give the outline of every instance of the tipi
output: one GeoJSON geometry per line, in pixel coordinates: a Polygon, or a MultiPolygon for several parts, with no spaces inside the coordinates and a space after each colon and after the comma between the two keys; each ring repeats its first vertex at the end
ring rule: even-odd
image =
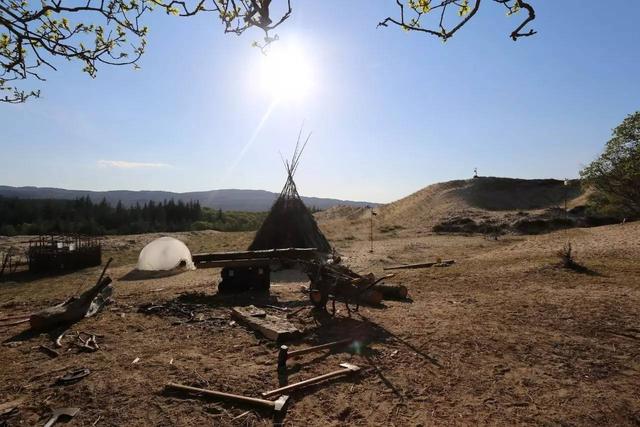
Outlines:
{"type": "Polygon", "coordinates": [[[298,193],[293,177],[299,163],[300,157],[311,135],[306,138],[304,144],[300,146],[301,131],[299,135],[291,162],[284,161],[287,172],[287,180],[280,194],[257,233],[248,250],[256,250],[290,248],[316,248],[320,253],[331,253],[331,246],[320,230],[312,214],[302,201],[298,193]]]}

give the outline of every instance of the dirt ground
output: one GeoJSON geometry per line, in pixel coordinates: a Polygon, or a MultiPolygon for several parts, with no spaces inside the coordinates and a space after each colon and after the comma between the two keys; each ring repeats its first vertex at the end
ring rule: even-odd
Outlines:
{"type": "MultiPolygon", "coordinates": [[[[382,273],[383,266],[440,258],[457,260],[452,267],[402,271],[390,281],[408,286],[410,301],[385,301],[383,307],[363,307],[349,318],[342,303],[335,317],[305,308],[292,320],[305,334],[289,344],[297,348],[350,336],[363,344],[344,350],[309,354],[288,363],[289,383],[337,369],[343,361],[361,366],[364,372],[292,393],[284,419],[273,419],[269,411],[164,392],[164,384],[169,381],[254,396],[279,385],[276,345],[230,320],[230,307],[237,304],[276,305],[293,308],[306,307],[305,280],[290,274],[276,274],[269,298],[250,296],[219,298],[215,292],[220,270],[199,270],[169,277],[134,281],[122,279],[134,267],[136,254],[153,235],[114,237],[105,241],[106,254],[116,259],[109,273],[115,282],[114,303],[96,316],[75,324],[66,332],[60,357],[53,359],[38,350],[39,345],[53,346],[51,334],[28,334],[24,325],[0,328],[0,403],[23,398],[19,411],[3,418],[8,425],[43,425],[52,409],[73,405],[81,409],[69,426],[268,425],[283,421],[285,425],[337,426],[342,425],[640,425],[640,223],[575,230],[539,236],[510,236],[496,241],[477,236],[444,236],[403,230],[400,236],[388,235],[369,252],[369,242],[347,233],[333,240],[348,265],[360,272],[382,273]],[[560,269],[556,252],[569,240],[584,271],[560,269]],[[97,334],[100,350],[92,353],[82,352],[75,346],[75,331],[97,334]],[[90,368],[90,375],[74,384],[55,385],[57,377],[75,368],[90,368]],[[148,314],[139,310],[152,304],[165,306],[148,314]]],[[[21,276],[18,281],[0,283],[0,317],[16,316],[58,303],[94,283],[101,269],[94,268],[63,276],[37,279],[21,276]]],[[[242,249],[249,244],[251,233],[178,233],[193,251],[242,249]]],[[[266,307],[267,312],[281,316],[282,312],[266,307]]]]}

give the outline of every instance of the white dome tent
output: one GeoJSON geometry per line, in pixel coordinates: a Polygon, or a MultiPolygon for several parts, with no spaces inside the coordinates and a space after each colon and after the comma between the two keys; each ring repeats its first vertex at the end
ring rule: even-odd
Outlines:
{"type": "Polygon", "coordinates": [[[183,242],[172,237],[161,237],[151,242],[144,247],[140,253],[137,266],[137,270],[142,271],[165,271],[174,270],[179,268],[189,270],[195,269],[189,248],[183,242]]]}

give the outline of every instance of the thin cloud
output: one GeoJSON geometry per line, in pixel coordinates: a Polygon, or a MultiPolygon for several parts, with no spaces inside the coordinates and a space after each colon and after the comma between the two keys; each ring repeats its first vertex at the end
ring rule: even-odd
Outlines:
{"type": "Polygon", "coordinates": [[[127,169],[149,169],[166,168],[170,168],[171,165],[163,163],[154,163],[134,162],[118,160],[98,160],[97,165],[102,168],[127,169]]]}

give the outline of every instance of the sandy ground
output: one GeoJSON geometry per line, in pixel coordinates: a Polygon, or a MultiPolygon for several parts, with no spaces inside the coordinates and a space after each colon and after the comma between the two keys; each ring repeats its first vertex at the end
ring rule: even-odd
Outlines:
{"type": "MultiPolygon", "coordinates": [[[[285,425],[613,425],[640,425],[640,223],[573,230],[532,237],[506,237],[495,242],[479,236],[440,236],[403,230],[401,237],[387,236],[369,254],[369,243],[345,232],[333,241],[355,271],[381,273],[385,265],[453,257],[457,262],[453,267],[402,271],[392,281],[408,286],[411,301],[386,301],[381,308],[363,307],[349,318],[341,303],[336,318],[304,308],[293,321],[305,334],[290,344],[297,348],[349,336],[369,345],[342,351],[314,353],[289,362],[289,383],[334,370],[347,361],[365,368],[360,375],[336,380],[293,393],[283,421],[285,425]],[[558,268],[556,253],[566,241],[572,241],[577,260],[587,268],[583,273],[558,268]]],[[[42,425],[52,409],[71,405],[82,409],[69,425],[87,426],[212,425],[269,425],[275,422],[268,411],[164,392],[164,383],[171,381],[254,396],[281,384],[276,369],[277,345],[230,321],[229,307],[235,304],[269,304],[295,308],[308,305],[302,278],[284,274],[277,276],[269,300],[248,295],[225,300],[215,296],[219,270],[200,270],[169,277],[142,281],[121,280],[134,266],[137,251],[155,236],[127,236],[108,239],[104,246],[116,260],[109,273],[115,280],[115,303],[98,315],[73,325],[64,337],[60,357],[52,359],[36,349],[41,344],[52,346],[52,336],[24,333],[25,326],[0,327],[0,403],[24,398],[17,414],[4,418],[9,425],[42,425]],[[92,353],[78,351],[74,332],[97,333],[100,350],[92,353]],[[57,378],[68,370],[87,367],[92,374],[73,385],[54,385],[57,378]],[[138,312],[146,304],[163,305],[195,312],[195,321],[176,310],[153,314],[138,312]]],[[[14,316],[58,303],[94,282],[100,270],[96,268],[58,277],[0,283],[0,317],[14,316]]],[[[193,251],[244,248],[252,236],[247,233],[207,233],[180,234],[193,251]]],[[[271,314],[283,314],[267,307],[271,314]]]]}

